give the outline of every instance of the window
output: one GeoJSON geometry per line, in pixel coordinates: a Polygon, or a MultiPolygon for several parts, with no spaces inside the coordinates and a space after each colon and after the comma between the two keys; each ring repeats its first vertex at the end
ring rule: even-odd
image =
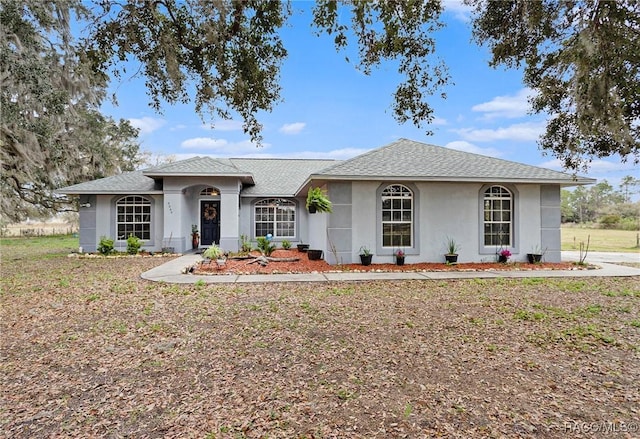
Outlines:
{"type": "Polygon", "coordinates": [[[207,188],[202,189],[200,193],[200,196],[215,196],[219,195],[219,191],[215,188],[211,187],[207,187],[207,188]]]}
{"type": "Polygon", "coordinates": [[[146,198],[139,196],[128,196],[117,201],[116,206],[117,211],[116,220],[117,240],[126,240],[132,234],[142,240],[150,240],[151,236],[150,230],[151,222],[151,202],[146,198]]]}
{"type": "Polygon", "coordinates": [[[413,193],[410,189],[403,185],[390,185],[383,190],[381,195],[382,201],[382,247],[412,247],[413,243],[413,193]]]}
{"type": "Polygon", "coordinates": [[[270,233],[276,238],[289,238],[295,236],[295,210],[296,206],[294,202],[281,199],[268,199],[259,201],[255,205],[255,237],[264,236],[270,233]]]}
{"type": "Polygon", "coordinates": [[[507,189],[501,186],[492,186],[484,191],[483,210],[484,242],[484,246],[512,246],[513,198],[512,193],[507,189]]]}

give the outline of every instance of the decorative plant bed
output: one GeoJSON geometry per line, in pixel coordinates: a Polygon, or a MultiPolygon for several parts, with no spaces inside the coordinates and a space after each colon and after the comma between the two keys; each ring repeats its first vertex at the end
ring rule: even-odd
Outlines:
{"type": "Polygon", "coordinates": [[[214,275],[235,274],[273,274],[296,273],[333,272],[396,272],[483,271],[503,271],[507,270],[518,271],[553,270],[575,270],[586,269],[587,267],[580,267],[572,263],[549,263],[529,264],[525,262],[521,263],[460,263],[453,265],[442,263],[416,263],[399,266],[394,263],[380,264],[376,263],[365,267],[360,263],[336,265],[330,265],[324,260],[309,260],[308,255],[294,250],[286,250],[278,249],[271,254],[271,261],[265,266],[250,262],[259,256],[260,252],[252,252],[250,256],[243,259],[228,258],[225,267],[219,268],[214,264],[208,265],[196,264],[191,272],[195,274],[210,274],[214,275]],[[290,258],[298,259],[295,261],[283,261],[290,258]]]}

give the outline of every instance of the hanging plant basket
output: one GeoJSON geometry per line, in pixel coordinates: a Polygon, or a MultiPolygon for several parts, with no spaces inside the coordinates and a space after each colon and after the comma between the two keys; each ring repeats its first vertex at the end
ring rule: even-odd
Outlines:
{"type": "Polygon", "coordinates": [[[306,203],[306,207],[309,213],[314,213],[318,212],[321,213],[325,212],[329,213],[332,212],[332,203],[328,198],[325,191],[323,191],[320,187],[312,188],[308,191],[306,203]]]}

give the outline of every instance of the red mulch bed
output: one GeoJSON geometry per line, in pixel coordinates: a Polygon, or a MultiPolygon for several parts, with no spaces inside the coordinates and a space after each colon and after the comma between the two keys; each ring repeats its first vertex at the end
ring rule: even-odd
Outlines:
{"type": "MultiPolygon", "coordinates": [[[[280,249],[273,252],[271,257],[278,258],[299,258],[299,261],[291,262],[274,261],[263,267],[257,263],[250,264],[253,258],[240,260],[228,259],[224,267],[218,267],[215,261],[198,263],[193,270],[193,274],[259,274],[333,272],[406,272],[429,271],[477,271],[500,270],[565,270],[576,269],[576,265],[572,263],[547,263],[531,264],[523,262],[516,262],[504,264],[500,263],[460,263],[455,265],[427,262],[402,265],[375,263],[368,266],[357,264],[330,265],[324,260],[309,261],[306,253],[302,253],[295,250],[286,250],[280,249]]],[[[260,256],[255,251],[252,256],[260,256]]]]}

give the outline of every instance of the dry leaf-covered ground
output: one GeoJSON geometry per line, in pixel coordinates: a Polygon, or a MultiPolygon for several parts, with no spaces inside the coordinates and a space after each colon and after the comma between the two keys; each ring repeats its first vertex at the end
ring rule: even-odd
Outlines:
{"type": "Polygon", "coordinates": [[[145,282],[138,275],[163,259],[72,259],[54,248],[25,246],[2,247],[0,410],[0,437],[317,438],[468,437],[639,437],[640,401],[640,278],[548,279],[539,278],[443,281],[399,281],[311,284],[207,285],[174,285],[145,282]]]}

